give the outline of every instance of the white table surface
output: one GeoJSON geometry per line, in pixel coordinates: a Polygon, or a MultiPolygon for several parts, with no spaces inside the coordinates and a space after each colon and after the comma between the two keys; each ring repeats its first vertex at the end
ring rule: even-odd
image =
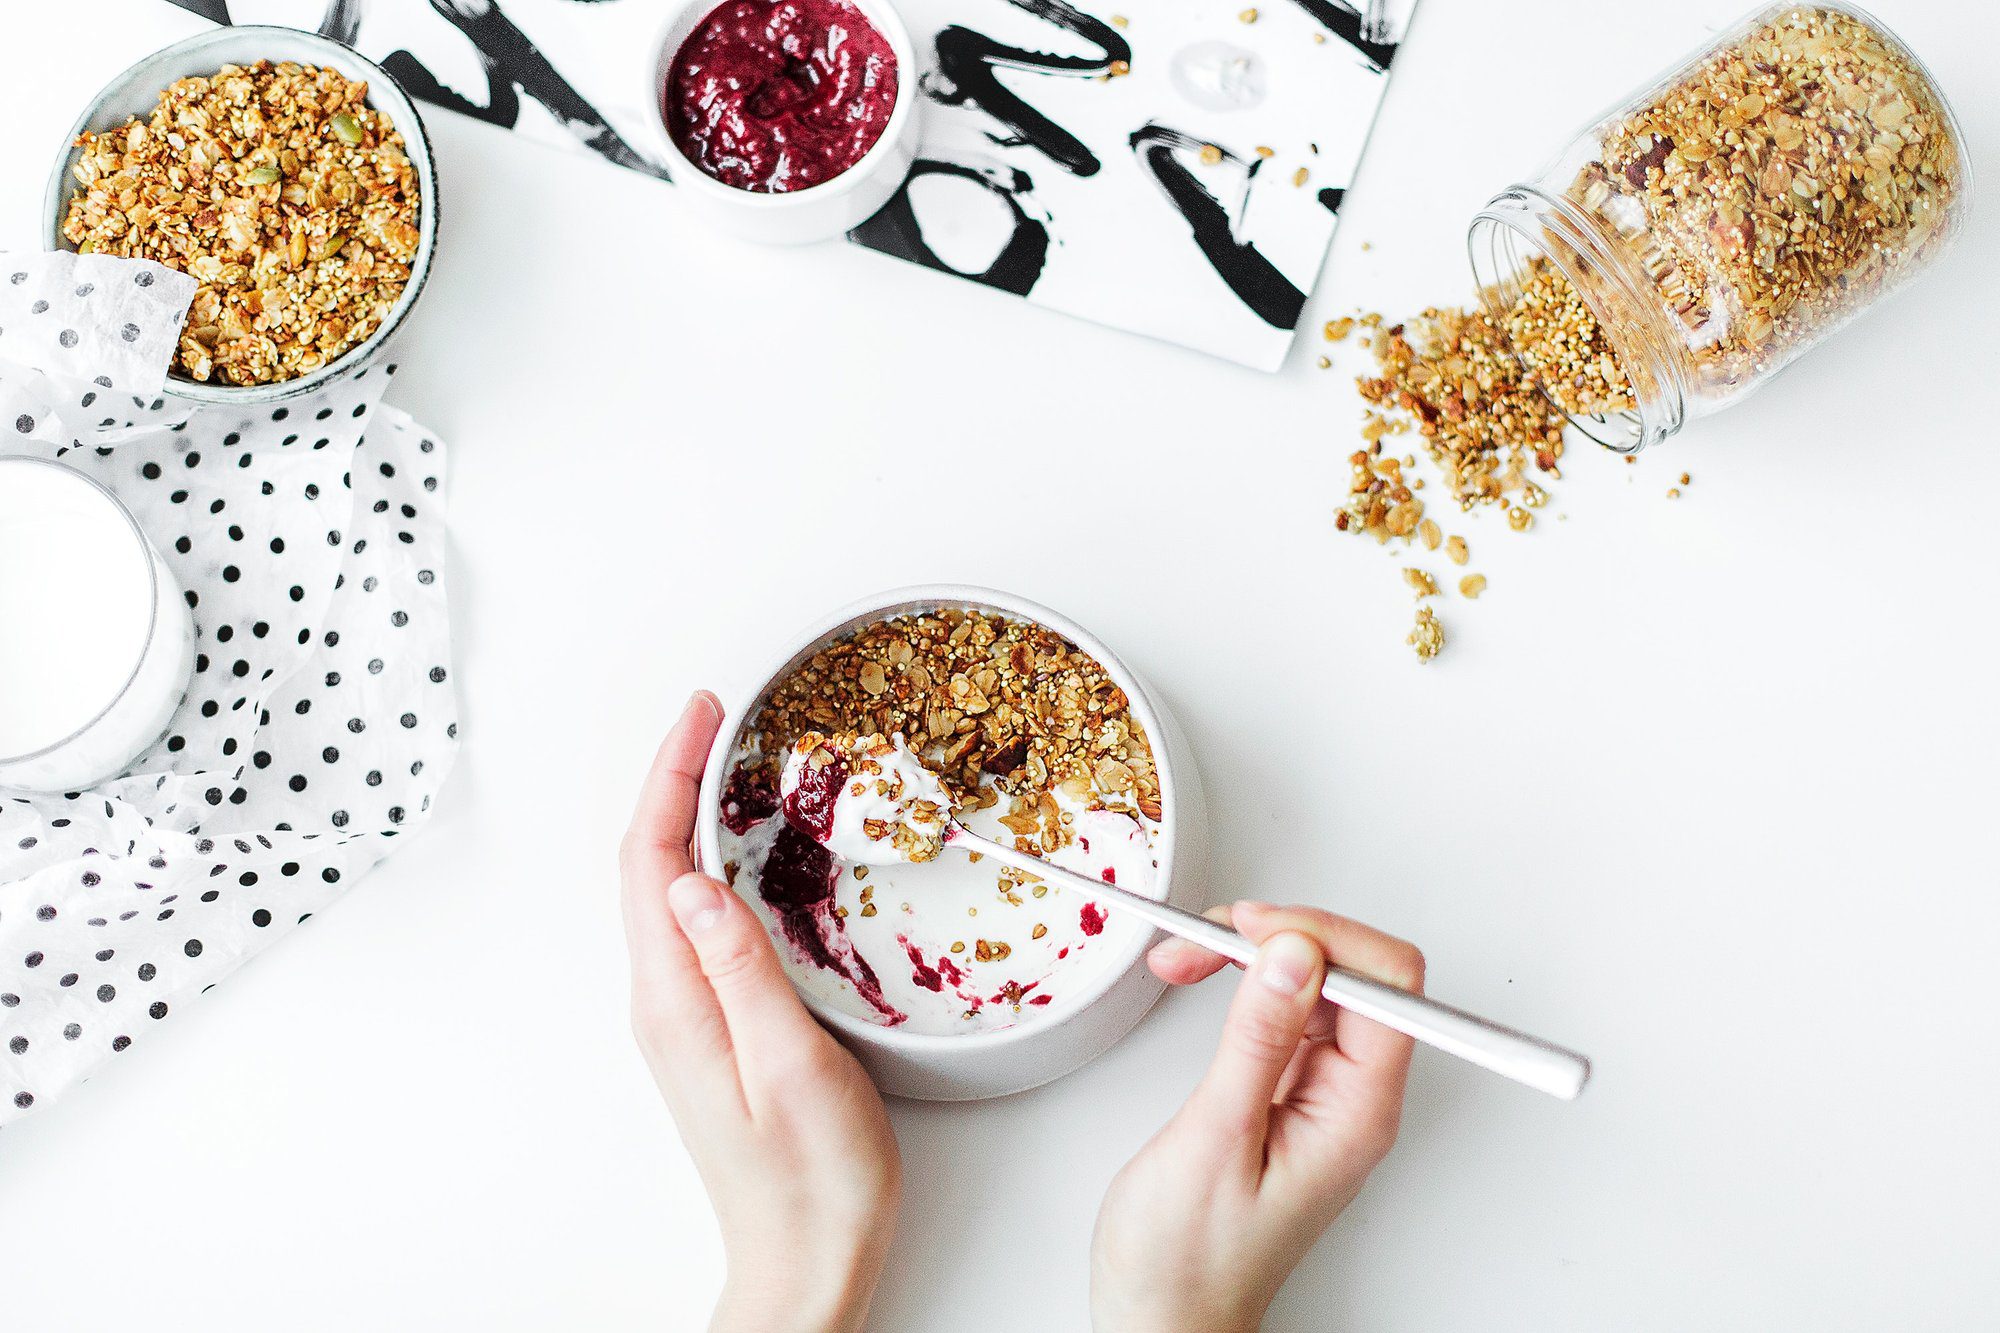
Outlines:
{"type": "MultiPolygon", "coordinates": [[[[448,438],[464,749],[433,825],[331,909],[0,1144],[0,1326],[16,1329],[697,1328],[720,1282],[721,1256],[705,1198],[629,1039],[613,852],[644,762],[692,687],[735,690],[780,636],[876,586],[936,578],[1000,584],[1067,610],[1156,680],[1192,731],[1218,824],[1216,894],[1307,900],[1380,924],[1427,949],[1434,992],[1591,1052],[1599,1073],[1582,1102],[1564,1106],[1431,1054],[1418,1056],[1399,1149],[1283,1293],[1272,1328],[1404,1330],[1968,1329],[1998,1324],[2000,1017],[1990,982],[2000,903],[1990,838],[1996,793],[1993,349],[2000,344],[2000,206],[1991,196],[1945,267],[1743,405],[1639,462],[1579,454],[1539,530],[1517,538],[1485,513],[1465,528],[1492,589],[1476,607],[1448,599],[1449,653],[1421,671],[1402,642],[1411,611],[1392,556],[1332,530],[1358,411],[1347,374],[1316,370],[1316,335],[1272,378],[1071,320],[848,247],[752,252],[696,230],[661,186],[438,112],[429,115],[447,195],[440,262],[400,348],[395,400],[448,438]],[[825,558],[847,515],[890,510],[922,554],[889,568],[825,558]]],[[[1734,7],[1425,0],[1306,325],[1362,305],[1403,312],[1469,295],[1461,232],[1471,210],[1734,7]]],[[[1169,998],[1110,1056],[1045,1090],[980,1106],[895,1105],[909,1195],[875,1321],[880,1329],[1084,1328],[1087,1236],[1105,1182],[1194,1082],[1228,996],[1221,984],[1169,998]]],[[[0,245],[32,247],[47,162],[76,108],[116,69],[199,22],[163,6],[139,27],[47,3],[0,17],[0,245]]],[[[1999,20],[1954,0],[1878,0],[1955,96],[1984,186],[2000,190],[1999,20]]]]}

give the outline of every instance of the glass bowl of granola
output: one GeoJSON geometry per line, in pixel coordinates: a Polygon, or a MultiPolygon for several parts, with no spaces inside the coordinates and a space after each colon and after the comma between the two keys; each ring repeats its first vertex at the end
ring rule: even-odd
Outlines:
{"type": "Polygon", "coordinates": [[[154,259],[200,282],[170,368],[167,389],[178,397],[201,403],[268,404],[311,392],[367,366],[405,318],[424,285],[437,243],[436,171],[423,125],[410,99],[383,69],[339,43],[301,30],[240,25],[205,32],[149,55],[113,80],[80,115],[52,172],[44,202],[50,248],[154,259]]]}
{"type": "Polygon", "coordinates": [[[951,849],[933,857],[840,858],[793,825],[780,809],[780,777],[792,752],[873,737],[884,754],[892,741],[941,779],[958,821],[1071,868],[1186,906],[1198,889],[1206,843],[1201,786],[1177,726],[1140,679],[1083,628],[1045,608],[1005,593],[958,584],[901,589],[851,606],[800,634],[725,721],[704,775],[697,849],[703,867],[726,879],[763,920],[801,997],[889,1093],[936,1101],[1007,1095],[1062,1077],[1108,1049],[1138,1022],[1163,989],[1143,963],[1152,930],[1053,886],[951,849]]]}

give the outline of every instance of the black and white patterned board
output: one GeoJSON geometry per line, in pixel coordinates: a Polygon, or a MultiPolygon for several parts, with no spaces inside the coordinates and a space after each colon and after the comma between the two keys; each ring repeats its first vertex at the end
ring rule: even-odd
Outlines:
{"type": "Polygon", "coordinates": [[[444,582],[443,444],[380,399],[394,367],[379,366],[317,394],[266,409],[188,408],[159,390],[193,282],[157,265],[93,255],[0,255],[0,452],[59,459],[119,494],[190,595],[199,656],[191,690],[165,735],[127,777],[74,796],[0,791],[0,1124],[32,1112],[146,1035],[163,1019],[327,903],[425,821],[458,746],[444,582]]]}
{"type": "MultiPolygon", "coordinates": [[[[924,60],[925,132],[919,160],[903,192],[849,237],[857,244],[1023,296],[1031,302],[1271,371],[1281,365],[1320,267],[1416,0],[1379,0],[1374,24],[1346,0],[1259,0],[1249,24],[1244,0],[897,0],[924,60]],[[1201,161],[1205,144],[1222,150],[1221,161],[1201,161]],[[1131,72],[1106,78],[1116,61],[1131,72]]],[[[321,30],[382,63],[413,96],[658,176],[644,96],[668,0],[170,0],[219,22],[272,23],[321,30]]]]}

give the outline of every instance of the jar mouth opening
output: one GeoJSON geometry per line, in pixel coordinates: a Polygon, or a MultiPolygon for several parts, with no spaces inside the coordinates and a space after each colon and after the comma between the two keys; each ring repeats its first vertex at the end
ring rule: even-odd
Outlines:
{"type": "MultiPolygon", "coordinates": [[[[1538,383],[1538,390],[1584,437],[1617,454],[1634,454],[1672,434],[1681,425],[1683,396],[1677,383],[1659,384],[1655,358],[1648,358],[1620,332],[1621,324],[1601,304],[1600,283],[1589,282],[1582,268],[1589,263],[1587,231],[1566,222],[1559,202],[1519,185],[1500,196],[1472,219],[1467,238],[1468,255],[1483,304],[1494,319],[1503,321],[1523,293],[1522,276],[1536,259],[1544,259],[1556,268],[1590,308],[1633,384],[1637,407],[1593,415],[1572,412],[1538,383]],[[1647,392],[1634,368],[1648,369],[1653,391],[1647,392]]],[[[1509,347],[1518,362],[1525,364],[1518,351],[1509,347]]]]}

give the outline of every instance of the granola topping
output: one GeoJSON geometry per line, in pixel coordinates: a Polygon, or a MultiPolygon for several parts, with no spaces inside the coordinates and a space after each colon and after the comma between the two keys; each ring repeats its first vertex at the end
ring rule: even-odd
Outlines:
{"type": "Polygon", "coordinates": [[[328,68],[264,61],[248,66],[224,65],[214,76],[180,79],[164,90],[149,118],[79,137],[74,193],[63,222],[63,236],[82,251],[151,259],[190,275],[199,283],[172,368],[189,379],[247,386],[293,379],[316,371],[372,337],[404,293],[419,246],[417,182],[402,139],[386,115],[366,105],[367,86],[328,68]]]}
{"type": "Polygon", "coordinates": [[[752,722],[759,757],[753,767],[775,785],[782,757],[806,732],[901,735],[912,752],[938,775],[956,805],[982,809],[1007,799],[1017,814],[1060,786],[1079,798],[1095,793],[1108,804],[1158,821],[1160,790],[1149,744],[1122,691],[1101,666],[1060,636],[1040,626],[977,612],[944,610],[876,623],[822,650],[775,687],[752,722]]]}

